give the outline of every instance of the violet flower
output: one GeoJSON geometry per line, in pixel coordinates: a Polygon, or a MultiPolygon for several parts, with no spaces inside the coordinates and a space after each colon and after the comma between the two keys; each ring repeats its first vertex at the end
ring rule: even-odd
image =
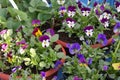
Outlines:
{"type": "Polygon", "coordinates": [[[114,25],[114,30],[113,28],[114,33],[120,33],[120,22],[117,22],[115,26],[114,25]]]}
{"type": "Polygon", "coordinates": [[[108,70],[108,66],[106,65],[104,65],[103,68],[104,71],[107,71],[108,70]]]}
{"type": "Polygon", "coordinates": [[[75,25],[76,20],[75,22],[75,20],[71,18],[67,18],[66,21],[67,24],[69,28],[73,28],[75,25]]]}
{"type": "Polygon", "coordinates": [[[101,11],[104,11],[105,9],[104,5],[101,5],[100,8],[101,11]]]}
{"type": "Polygon", "coordinates": [[[87,62],[83,54],[78,54],[77,56],[79,60],[79,63],[82,64],[87,64],[87,62]]]}
{"type": "Polygon", "coordinates": [[[105,10],[102,15],[103,15],[104,18],[110,19],[110,18],[112,14],[110,10],[105,10]]]}
{"type": "Polygon", "coordinates": [[[84,28],[84,32],[85,32],[87,36],[92,36],[93,34],[93,26],[87,26],[84,28]]]}
{"type": "Polygon", "coordinates": [[[73,17],[75,15],[76,11],[76,7],[74,6],[69,6],[68,9],[68,15],[69,17],[73,17]]]}
{"type": "Polygon", "coordinates": [[[55,69],[58,68],[59,65],[63,63],[59,60],[57,60],[54,67],[55,69]]]}
{"type": "Polygon", "coordinates": [[[73,80],[82,80],[82,78],[77,77],[79,76],[74,76],[73,80]]]}
{"type": "Polygon", "coordinates": [[[82,8],[82,4],[79,0],[77,3],[80,10],[82,8]]]}
{"type": "Polygon", "coordinates": [[[26,44],[26,41],[25,40],[21,40],[20,42],[16,42],[16,45],[20,45],[23,44],[21,45],[26,44]]]}
{"type": "Polygon", "coordinates": [[[1,46],[1,51],[5,51],[8,47],[8,44],[7,43],[3,43],[1,46]]]}
{"type": "Polygon", "coordinates": [[[89,16],[91,9],[86,7],[85,8],[81,8],[82,15],[85,16],[89,16]]]}
{"type": "Polygon", "coordinates": [[[46,32],[50,34],[50,36],[53,36],[55,34],[54,30],[50,28],[51,29],[47,29],[46,32]]]}
{"type": "Polygon", "coordinates": [[[117,12],[120,12],[120,2],[116,1],[115,5],[117,12]]]}
{"type": "Polygon", "coordinates": [[[88,62],[89,65],[92,64],[93,59],[91,57],[90,59],[89,57],[88,62]]]}
{"type": "Polygon", "coordinates": [[[7,33],[7,30],[2,30],[1,32],[0,30],[0,35],[4,35],[3,34],[7,33]]]}
{"type": "Polygon", "coordinates": [[[109,25],[109,22],[107,18],[103,18],[102,17],[101,22],[104,26],[106,29],[109,25]]]}
{"type": "Polygon", "coordinates": [[[60,17],[63,17],[66,12],[66,8],[64,6],[60,6],[59,11],[60,17]]]}
{"type": "Polygon", "coordinates": [[[45,35],[44,35],[40,37],[39,40],[40,41],[42,42],[42,47],[48,47],[50,44],[50,40],[49,36],[45,35]]]}
{"type": "Polygon", "coordinates": [[[74,44],[69,45],[71,44],[67,44],[67,46],[69,49],[70,54],[73,54],[71,55],[75,54],[79,53],[79,52],[81,48],[79,44],[80,43],[72,43],[74,44]]]}
{"type": "Polygon", "coordinates": [[[17,70],[21,70],[22,68],[22,66],[17,66],[13,68],[12,71],[14,74],[17,70]]]}
{"type": "Polygon", "coordinates": [[[35,28],[36,27],[40,25],[40,20],[34,19],[36,20],[32,20],[32,24],[35,28]]]}
{"type": "Polygon", "coordinates": [[[93,6],[96,7],[97,7],[98,3],[96,2],[94,2],[93,6]]]}
{"type": "Polygon", "coordinates": [[[36,27],[35,27],[32,33],[33,35],[38,37],[42,35],[42,33],[40,29],[36,27]]]}
{"type": "Polygon", "coordinates": [[[42,80],[46,80],[45,76],[46,78],[46,73],[44,71],[40,71],[42,72],[40,73],[42,78],[42,80]]]}
{"type": "Polygon", "coordinates": [[[104,45],[107,45],[107,41],[108,43],[106,36],[107,35],[102,34],[98,34],[98,36],[97,40],[100,44],[101,41],[102,45],[106,46],[104,45]]]}

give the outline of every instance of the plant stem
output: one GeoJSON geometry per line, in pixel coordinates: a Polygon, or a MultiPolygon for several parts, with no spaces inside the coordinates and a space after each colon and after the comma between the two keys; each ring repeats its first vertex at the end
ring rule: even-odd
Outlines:
{"type": "Polygon", "coordinates": [[[112,54],[113,56],[112,55],[113,61],[111,62],[115,62],[116,60],[116,54],[119,48],[120,44],[120,39],[119,41],[116,48],[114,53],[112,54]]]}

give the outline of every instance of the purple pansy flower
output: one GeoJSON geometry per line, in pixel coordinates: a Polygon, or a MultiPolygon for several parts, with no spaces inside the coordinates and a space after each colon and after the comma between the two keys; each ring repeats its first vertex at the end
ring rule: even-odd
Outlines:
{"type": "Polygon", "coordinates": [[[82,80],[82,78],[77,77],[79,76],[74,76],[73,80],[82,80]]]}
{"type": "Polygon", "coordinates": [[[116,1],[115,5],[118,13],[119,11],[120,13],[120,2],[116,1]]]}
{"type": "Polygon", "coordinates": [[[35,28],[36,27],[40,25],[40,20],[34,19],[36,20],[32,20],[32,24],[35,28]]]}
{"type": "Polygon", "coordinates": [[[93,26],[87,26],[84,28],[84,32],[85,32],[87,36],[92,36],[93,32],[93,26]]]}
{"type": "Polygon", "coordinates": [[[53,29],[51,28],[49,29],[48,29],[45,31],[51,35],[49,36],[53,36],[55,33],[53,29]]]}
{"type": "Polygon", "coordinates": [[[48,47],[50,44],[50,40],[49,36],[45,35],[42,35],[39,39],[39,41],[43,42],[42,43],[42,47],[48,47]]]}
{"type": "Polygon", "coordinates": [[[104,18],[110,19],[110,18],[112,14],[110,10],[105,10],[102,15],[103,15],[104,18]]]}
{"type": "Polygon", "coordinates": [[[100,16],[101,13],[100,12],[98,9],[95,9],[95,12],[97,16],[100,16]]]}
{"type": "Polygon", "coordinates": [[[21,42],[16,42],[16,45],[26,44],[26,41],[24,40],[19,41],[21,42]]]}
{"type": "Polygon", "coordinates": [[[109,26],[109,22],[107,18],[103,18],[102,17],[101,22],[104,26],[105,28],[109,26]]]}
{"type": "Polygon", "coordinates": [[[12,71],[14,74],[17,70],[21,70],[22,68],[22,66],[17,66],[13,68],[12,71]]]}
{"type": "Polygon", "coordinates": [[[46,80],[45,76],[46,78],[46,73],[44,71],[40,71],[42,72],[40,73],[42,78],[42,80],[46,80]]]}
{"type": "Polygon", "coordinates": [[[83,54],[78,54],[77,56],[79,60],[80,65],[82,63],[85,64],[83,63],[87,64],[87,62],[83,54]]]}
{"type": "Polygon", "coordinates": [[[89,57],[88,62],[89,65],[92,64],[93,59],[91,57],[90,59],[89,57]]]}
{"type": "Polygon", "coordinates": [[[104,71],[107,71],[108,70],[108,66],[106,65],[104,65],[103,68],[104,71]]]}
{"type": "Polygon", "coordinates": [[[63,63],[59,60],[57,60],[55,64],[54,68],[58,68],[59,65],[63,63]]]}
{"type": "Polygon", "coordinates": [[[105,9],[104,5],[101,5],[100,8],[101,11],[104,11],[105,9]]]}
{"type": "Polygon", "coordinates": [[[81,8],[82,15],[85,16],[89,16],[91,9],[86,7],[85,8],[81,8]]]}
{"type": "Polygon", "coordinates": [[[71,55],[75,54],[79,53],[79,52],[81,48],[79,44],[80,43],[72,43],[74,44],[69,45],[71,44],[67,44],[67,46],[69,49],[70,54],[73,54],[71,55]]]}
{"type": "Polygon", "coordinates": [[[5,51],[8,47],[8,44],[7,43],[3,43],[1,46],[1,51],[5,51]]]}
{"type": "Polygon", "coordinates": [[[82,4],[79,0],[77,3],[80,10],[82,8],[82,4]]]}
{"type": "Polygon", "coordinates": [[[67,18],[66,21],[67,24],[69,28],[73,28],[75,25],[76,20],[75,22],[75,20],[71,18],[67,18]]]}
{"type": "Polygon", "coordinates": [[[69,6],[68,9],[68,15],[69,17],[73,17],[75,15],[76,11],[76,7],[74,6],[69,6]]]}
{"type": "Polygon", "coordinates": [[[93,6],[96,7],[97,7],[98,3],[96,2],[94,2],[93,6]]]}
{"type": "Polygon", "coordinates": [[[66,12],[66,8],[64,6],[60,6],[59,11],[60,17],[63,17],[66,12]]]}
{"type": "Polygon", "coordinates": [[[120,22],[117,22],[115,26],[114,27],[114,31],[113,29],[114,33],[120,33],[120,22]]]}
{"type": "Polygon", "coordinates": [[[107,40],[106,35],[102,34],[98,34],[97,42],[98,40],[99,44],[101,42],[104,46],[107,45],[107,40]]]}

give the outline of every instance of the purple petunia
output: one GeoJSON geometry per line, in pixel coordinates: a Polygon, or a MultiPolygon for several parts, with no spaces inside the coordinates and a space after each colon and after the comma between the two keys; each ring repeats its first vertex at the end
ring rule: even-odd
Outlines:
{"type": "Polygon", "coordinates": [[[66,21],[67,24],[69,28],[73,28],[75,25],[76,20],[75,22],[75,20],[71,18],[67,18],[66,21]]]}
{"type": "Polygon", "coordinates": [[[113,29],[114,33],[120,33],[120,22],[117,22],[115,26],[114,27],[114,31],[113,29]]]}
{"type": "Polygon", "coordinates": [[[77,77],[79,76],[74,76],[73,80],[82,80],[82,78],[77,77]]]}
{"type": "Polygon", "coordinates": [[[64,6],[60,6],[59,11],[60,17],[63,17],[66,12],[66,8],[64,6]]]}
{"type": "Polygon", "coordinates": [[[69,6],[68,9],[68,15],[69,17],[73,17],[75,15],[76,11],[76,7],[74,6],[69,6]]]}
{"type": "Polygon", "coordinates": [[[104,46],[107,45],[107,41],[108,43],[106,36],[107,35],[102,34],[98,34],[97,42],[98,40],[99,44],[101,42],[104,46]]]}
{"type": "Polygon", "coordinates": [[[116,1],[115,6],[117,10],[117,12],[120,12],[120,2],[116,1]]]}
{"type": "Polygon", "coordinates": [[[84,32],[85,32],[87,36],[92,36],[93,32],[93,26],[87,26],[84,28],[84,32]]]}
{"type": "Polygon", "coordinates": [[[81,48],[79,44],[80,43],[72,43],[74,44],[69,45],[71,44],[67,44],[67,46],[69,49],[70,54],[73,54],[71,55],[75,54],[79,53],[79,52],[81,48]]]}
{"type": "Polygon", "coordinates": [[[85,16],[89,16],[91,9],[86,7],[82,8],[81,9],[82,15],[85,16]]]}
{"type": "Polygon", "coordinates": [[[49,36],[45,35],[41,35],[43,36],[40,36],[39,41],[43,42],[42,43],[42,47],[48,47],[50,44],[50,40],[49,36]]]}
{"type": "Polygon", "coordinates": [[[32,20],[32,24],[35,28],[36,27],[40,25],[40,20],[34,19],[36,20],[32,20]]]}
{"type": "Polygon", "coordinates": [[[51,35],[49,36],[53,36],[55,33],[53,29],[51,28],[49,29],[48,29],[45,31],[51,35]]]}

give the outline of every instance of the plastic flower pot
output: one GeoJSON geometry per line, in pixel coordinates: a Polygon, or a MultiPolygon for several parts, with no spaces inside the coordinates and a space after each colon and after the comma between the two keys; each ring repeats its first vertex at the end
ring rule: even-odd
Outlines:
{"type": "MultiPolygon", "coordinates": [[[[114,40],[114,38],[109,38],[111,39],[108,39],[107,45],[104,45],[101,43],[91,45],[92,48],[103,48],[112,44],[114,40]]],[[[67,45],[66,47],[67,43],[66,42],[59,40],[58,39],[57,43],[62,45],[63,47],[67,48],[67,45]]],[[[118,36],[120,34],[118,33],[117,33],[112,36],[118,36]]]]}
{"type": "MultiPolygon", "coordinates": [[[[57,68],[54,68],[49,70],[44,73],[46,73],[46,77],[45,75],[46,79],[47,80],[51,80],[53,77],[62,66],[65,61],[65,59],[63,57],[60,61],[63,63],[61,64],[59,64],[57,68]]],[[[10,75],[0,72],[0,80],[9,80],[10,76],[10,75]]],[[[62,49],[61,47],[63,54],[64,52],[65,57],[66,56],[66,52],[63,46],[62,47],[62,49]]],[[[56,43],[62,45],[60,41],[59,39],[56,43]]],[[[15,78],[21,78],[23,76],[18,76],[15,78]]],[[[31,78],[31,76],[28,76],[28,78],[31,78]]]]}

